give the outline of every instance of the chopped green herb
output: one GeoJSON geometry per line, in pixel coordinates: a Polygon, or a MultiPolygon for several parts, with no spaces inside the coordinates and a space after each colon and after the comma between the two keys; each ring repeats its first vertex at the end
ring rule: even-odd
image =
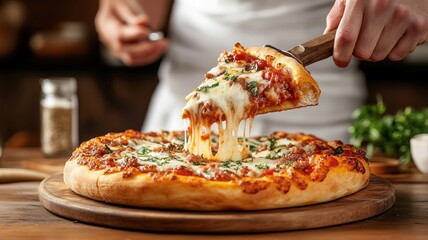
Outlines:
{"type": "Polygon", "coordinates": [[[148,159],[149,161],[154,163],[159,166],[162,166],[169,163],[172,159],[169,157],[165,157],[159,158],[153,157],[148,159]]]}
{"type": "Polygon", "coordinates": [[[113,152],[106,143],[105,146],[105,147],[107,151],[108,154],[109,152],[109,154],[113,152]]]}
{"type": "Polygon", "coordinates": [[[294,166],[295,161],[289,160],[287,162],[286,160],[283,164],[283,165],[288,166],[294,166]]]}
{"type": "Polygon", "coordinates": [[[213,88],[219,86],[219,82],[217,82],[211,85],[203,86],[196,88],[196,91],[205,92],[209,91],[208,90],[208,89],[213,88]]]}
{"type": "Polygon", "coordinates": [[[197,166],[202,165],[207,163],[204,157],[203,158],[203,153],[201,156],[201,161],[194,162],[190,162],[194,165],[197,166]]]}
{"type": "Polygon", "coordinates": [[[258,65],[256,64],[249,64],[245,66],[245,72],[257,72],[258,70],[258,65]]]}
{"type": "Polygon", "coordinates": [[[183,150],[184,146],[184,144],[177,144],[179,145],[175,145],[175,148],[178,150],[183,150]]]}
{"type": "Polygon", "coordinates": [[[279,159],[281,157],[277,155],[271,156],[272,155],[268,155],[267,157],[266,155],[266,159],[273,160],[279,159]]]}
{"type": "Polygon", "coordinates": [[[253,96],[257,96],[258,94],[258,88],[257,83],[256,81],[252,81],[248,83],[247,86],[253,96]]]}
{"type": "Polygon", "coordinates": [[[137,149],[137,153],[141,155],[146,155],[150,153],[151,151],[150,149],[144,146],[140,147],[142,148],[137,149]]]}
{"type": "Polygon", "coordinates": [[[239,78],[235,75],[231,75],[229,72],[225,72],[224,74],[224,78],[223,79],[227,80],[236,81],[237,78],[239,78]]]}
{"type": "Polygon", "coordinates": [[[224,78],[222,79],[229,80],[230,74],[229,72],[225,72],[224,74],[224,78]]]}
{"type": "Polygon", "coordinates": [[[254,145],[249,145],[249,149],[251,152],[255,152],[257,149],[258,148],[254,145]]]}
{"type": "Polygon", "coordinates": [[[338,147],[334,149],[334,152],[337,154],[343,153],[343,148],[340,146],[338,146],[338,147]]]}
{"type": "Polygon", "coordinates": [[[275,148],[276,140],[274,138],[270,138],[269,140],[270,144],[268,148],[270,151],[274,150],[275,148]]]}
{"type": "Polygon", "coordinates": [[[232,160],[228,160],[223,162],[222,161],[221,167],[226,168],[230,168],[231,166],[230,165],[232,162],[232,160]]]}
{"type": "Polygon", "coordinates": [[[264,170],[269,169],[269,166],[266,164],[256,164],[255,167],[257,167],[259,169],[264,170]]]}

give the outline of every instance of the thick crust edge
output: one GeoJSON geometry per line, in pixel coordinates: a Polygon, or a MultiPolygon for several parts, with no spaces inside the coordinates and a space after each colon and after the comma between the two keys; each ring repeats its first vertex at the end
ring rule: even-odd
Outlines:
{"type": "Polygon", "coordinates": [[[197,177],[176,175],[172,174],[157,178],[152,177],[147,174],[140,174],[127,178],[122,178],[122,173],[104,174],[104,170],[89,170],[87,166],[78,164],[75,159],[67,161],[64,170],[64,182],[71,190],[78,194],[92,199],[109,203],[148,208],[192,210],[202,211],[237,210],[257,210],[283,208],[315,204],[330,201],[357,192],[369,184],[370,172],[366,161],[360,160],[366,169],[365,174],[347,170],[343,167],[337,167],[328,172],[327,177],[321,182],[306,181],[308,185],[305,190],[301,190],[292,183],[289,191],[285,194],[277,189],[277,184],[266,178],[270,183],[267,188],[254,194],[245,193],[237,181],[233,182],[213,181],[197,177]]]}

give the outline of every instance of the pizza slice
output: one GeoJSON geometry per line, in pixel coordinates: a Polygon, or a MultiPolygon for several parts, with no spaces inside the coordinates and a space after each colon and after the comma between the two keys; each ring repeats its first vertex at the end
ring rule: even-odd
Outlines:
{"type": "Polygon", "coordinates": [[[182,114],[182,118],[189,119],[190,123],[188,130],[189,136],[188,149],[191,153],[224,161],[229,160],[238,160],[249,156],[249,151],[245,144],[238,144],[238,131],[240,123],[244,120],[244,129],[243,134],[245,139],[246,120],[250,118],[249,125],[250,132],[253,118],[257,115],[276,111],[280,111],[308,106],[317,105],[320,94],[319,87],[308,71],[297,60],[284,55],[269,47],[251,47],[245,48],[237,42],[232,52],[223,52],[218,59],[218,64],[205,74],[205,80],[186,97],[187,102],[182,114]],[[216,123],[220,140],[217,154],[213,154],[210,141],[211,131],[216,123]]]}

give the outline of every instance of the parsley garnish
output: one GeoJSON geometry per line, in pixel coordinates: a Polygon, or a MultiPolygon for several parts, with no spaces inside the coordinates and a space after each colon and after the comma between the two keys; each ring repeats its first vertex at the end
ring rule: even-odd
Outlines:
{"type": "Polygon", "coordinates": [[[109,147],[109,146],[105,144],[105,147],[107,151],[108,154],[109,152],[109,154],[113,152],[109,147]]]}
{"type": "Polygon", "coordinates": [[[257,149],[257,147],[253,145],[249,145],[249,149],[251,152],[255,152],[257,149]]]}
{"type": "Polygon", "coordinates": [[[224,78],[225,80],[229,80],[230,74],[229,72],[225,72],[224,74],[224,78]]]}
{"type": "Polygon", "coordinates": [[[137,153],[142,155],[146,155],[152,151],[148,148],[144,146],[143,146],[137,150],[137,153]]]}
{"type": "Polygon", "coordinates": [[[230,168],[231,166],[230,165],[232,161],[233,160],[228,160],[223,162],[222,161],[221,167],[226,168],[230,168]]]}
{"type": "Polygon", "coordinates": [[[142,161],[146,161],[154,163],[158,166],[162,166],[166,164],[170,163],[171,160],[173,160],[169,157],[149,157],[149,158],[142,161]]]}
{"type": "Polygon", "coordinates": [[[274,151],[275,147],[276,142],[274,138],[270,138],[269,140],[270,144],[268,148],[271,152],[273,149],[274,151]]]}
{"type": "Polygon", "coordinates": [[[273,160],[279,159],[281,157],[277,155],[271,156],[272,155],[268,155],[267,157],[266,155],[266,159],[273,160]]]}
{"type": "Polygon", "coordinates": [[[249,64],[245,66],[245,72],[257,72],[258,70],[258,65],[256,64],[249,64]]]}
{"type": "Polygon", "coordinates": [[[334,149],[334,152],[337,154],[343,153],[343,148],[340,146],[338,146],[338,147],[334,149]]]}
{"type": "Polygon", "coordinates": [[[224,79],[227,80],[236,81],[238,77],[236,75],[232,75],[228,72],[225,72],[224,75],[224,79]]]}
{"type": "Polygon", "coordinates": [[[252,81],[248,83],[247,86],[253,96],[257,96],[258,94],[258,88],[257,83],[256,81],[252,81]]]}
{"type": "Polygon", "coordinates": [[[195,166],[204,165],[208,162],[206,160],[203,155],[203,154],[199,157],[201,157],[201,159],[202,160],[198,161],[193,162],[192,160],[191,164],[195,166]]]}
{"type": "Polygon", "coordinates": [[[209,91],[208,90],[208,89],[213,88],[219,86],[219,82],[217,82],[211,85],[203,86],[196,88],[196,91],[205,92],[209,91]]]}
{"type": "Polygon", "coordinates": [[[259,169],[264,170],[269,169],[269,166],[266,164],[256,164],[255,167],[259,169]]]}

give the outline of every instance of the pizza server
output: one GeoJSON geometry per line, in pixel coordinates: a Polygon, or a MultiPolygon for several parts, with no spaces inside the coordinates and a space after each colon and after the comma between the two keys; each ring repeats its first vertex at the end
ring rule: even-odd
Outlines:
{"type": "Polygon", "coordinates": [[[285,55],[296,59],[300,63],[304,66],[307,66],[311,64],[332,56],[333,52],[334,41],[336,30],[335,30],[320,36],[319,36],[302,44],[296,46],[288,50],[281,50],[273,46],[269,45],[263,45],[266,47],[272,48],[280,52],[285,55]]]}

